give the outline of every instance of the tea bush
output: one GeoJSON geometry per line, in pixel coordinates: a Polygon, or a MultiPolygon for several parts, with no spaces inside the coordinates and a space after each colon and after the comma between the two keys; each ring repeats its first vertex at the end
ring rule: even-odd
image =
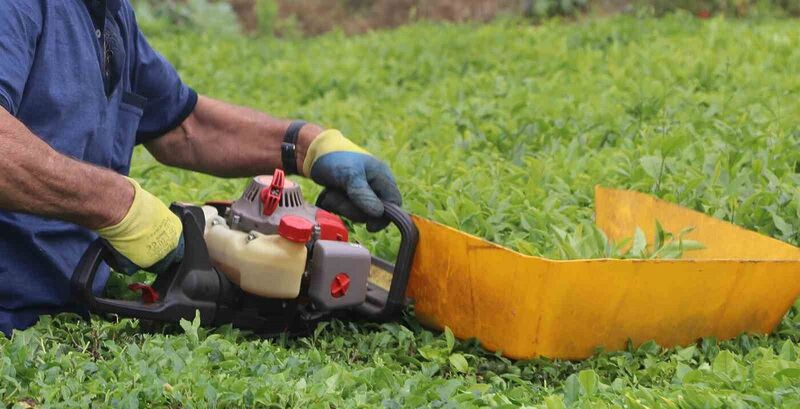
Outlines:
{"type": "MultiPolygon", "coordinates": [[[[593,186],[598,184],[647,192],[797,245],[800,225],[800,129],[798,24],[788,20],[701,20],[677,14],[663,19],[611,18],[566,25],[551,23],[536,27],[503,21],[480,27],[428,23],[350,38],[338,34],[288,41],[195,33],[152,32],[152,39],[199,92],[288,117],[301,117],[337,127],[391,164],[397,176],[408,210],[531,254],[559,255],[564,248],[555,231],[573,235],[592,220],[593,186]]],[[[380,325],[333,322],[307,338],[261,340],[228,328],[210,331],[185,321],[177,331],[149,334],[134,320],[84,322],[68,315],[49,318],[0,342],[0,400],[8,406],[77,407],[390,407],[790,407],[800,405],[800,318],[794,308],[771,336],[745,335],[722,343],[709,338],[683,348],[664,349],[650,342],[578,362],[538,359],[515,363],[481,350],[474,341],[461,342],[420,328],[411,313],[398,323],[380,325]]],[[[136,150],[133,175],[164,200],[200,201],[238,196],[246,181],[219,179],[163,167],[142,150],[136,150]]],[[[371,236],[359,228],[355,237],[378,252],[389,252],[396,240],[392,235],[371,236]]],[[[307,198],[319,189],[303,181],[307,198]]]]}
{"type": "Polygon", "coordinates": [[[781,14],[795,16],[800,15],[800,1],[796,0],[702,0],[698,1],[688,0],[634,0],[633,4],[638,8],[652,11],[657,15],[662,15],[679,10],[689,11],[695,13],[724,14],[729,16],[750,17],[768,14],[781,14]]]}

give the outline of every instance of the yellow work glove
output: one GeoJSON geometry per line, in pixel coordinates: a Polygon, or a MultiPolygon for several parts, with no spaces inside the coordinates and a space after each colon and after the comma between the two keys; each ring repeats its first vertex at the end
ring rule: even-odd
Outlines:
{"type": "Polygon", "coordinates": [[[133,179],[127,178],[134,187],[134,198],[132,204],[125,217],[117,224],[96,230],[99,236],[106,240],[116,252],[115,256],[117,263],[115,267],[122,270],[121,272],[131,274],[141,269],[157,273],[163,272],[174,263],[181,261],[183,254],[182,222],[166,205],[153,195],[145,190],[133,179]]]}
{"type": "Polygon", "coordinates": [[[372,232],[380,230],[388,225],[388,220],[382,217],[384,212],[383,201],[402,206],[402,198],[391,171],[385,163],[375,158],[365,150],[346,138],[337,130],[326,130],[314,139],[308,149],[303,165],[303,173],[325,188],[316,205],[324,209],[341,215],[355,222],[366,222],[368,230],[372,232]]]}

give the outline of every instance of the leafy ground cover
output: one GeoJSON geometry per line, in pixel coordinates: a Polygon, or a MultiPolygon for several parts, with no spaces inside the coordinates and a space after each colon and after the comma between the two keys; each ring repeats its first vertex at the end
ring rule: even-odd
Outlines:
{"type": "MultiPolygon", "coordinates": [[[[799,130],[800,54],[796,44],[800,29],[794,20],[701,20],[679,15],[660,19],[615,18],[564,25],[554,22],[535,27],[503,21],[484,26],[423,24],[351,38],[335,35],[286,42],[211,34],[154,32],[152,39],[199,92],[285,116],[310,118],[336,127],[388,161],[397,174],[409,210],[528,253],[556,257],[597,250],[583,240],[601,243],[590,230],[594,184],[641,190],[798,245],[800,222],[799,130]]],[[[576,363],[543,359],[515,363],[481,350],[473,341],[463,342],[419,328],[411,313],[401,322],[383,325],[334,322],[306,338],[259,340],[227,328],[209,332],[188,321],[173,333],[145,334],[134,320],[84,322],[68,315],[49,319],[0,343],[0,399],[7,405],[153,407],[420,407],[765,407],[800,406],[800,317],[793,308],[772,336],[744,335],[726,343],[704,338],[695,345],[668,350],[650,343],[576,363]]],[[[198,201],[236,196],[245,183],[241,180],[222,180],[161,167],[144,151],[136,151],[133,175],[164,200],[198,201]]],[[[359,228],[355,237],[380,253],[389,253],[396,238],[388,234],[371,236],[359,228]]],[[[319,190],[303,183],[308,198],[319,190]]]]}

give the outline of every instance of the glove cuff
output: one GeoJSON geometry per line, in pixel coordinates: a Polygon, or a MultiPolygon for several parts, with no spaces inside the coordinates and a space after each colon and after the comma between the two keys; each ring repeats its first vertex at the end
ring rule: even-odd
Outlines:
{"type": "Polygon", "coordinates": [[[328,153],[340,151],[360,153],[368,155],[372,155],[367,151],[360,147],[342,135],[341,131],[334,129],[329,129],[318,135],[310,144],[305,157],[303,165],[303,174],[310,177],[312,167],[317,160],[328,153]]]}
{"type": "Polygon", "coordinates": [[[134,187],[134,198],[132,204],[125,217],[117,224],[96,230],[99,236],[107,240],[112,247],[139,267],[148,268],[161,260],[177,247],[182,233],[182,225],[180,219],[173,213],[157,198],[142,188],[135,180],[125,177],[134,187]]]}

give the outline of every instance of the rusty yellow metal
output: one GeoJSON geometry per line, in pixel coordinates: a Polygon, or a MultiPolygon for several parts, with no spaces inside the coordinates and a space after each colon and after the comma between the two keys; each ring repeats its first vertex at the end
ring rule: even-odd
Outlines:
{"type": "Polygon", "coordinates": [[[800,249],[699,213],[640,193],[600,188],[596,191],[596,222],[611,238],[629,237],[637,225],[651,235],[657,218],[667,231],[677,231],[688,226],[696,227],[688,238],[699,240],[708,248],[680,260],[553,260],[524,255],[426,219],[414,217],[420,236],[407,294],[414,299],[417,317],[425,324],[437,328],[448,326],[460,339],[477,338],[485,348],[515,359],[543,356],[555,358],[578,359],[589,357],[599,347],[609,350],[624,349],[629,339],[635,346],[651,339],[664,346],[687,345],[706,335],[726,339],[746,332],[770,333],[800,294],[800,249]]]}

